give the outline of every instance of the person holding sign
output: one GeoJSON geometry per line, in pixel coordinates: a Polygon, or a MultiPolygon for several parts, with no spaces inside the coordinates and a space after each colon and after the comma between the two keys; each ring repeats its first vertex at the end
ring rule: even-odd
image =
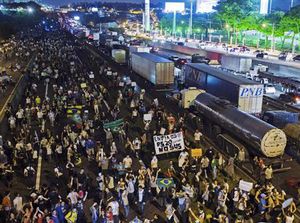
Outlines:
{"type": "Polygon", "coordinates": [[[187,151],[185,150],[184,150],[179,154],[178,161],[178,167],[181,168],[186,165],[188,164],[188,162],[189,158],[188,160],[189,155],[187,151]]]}

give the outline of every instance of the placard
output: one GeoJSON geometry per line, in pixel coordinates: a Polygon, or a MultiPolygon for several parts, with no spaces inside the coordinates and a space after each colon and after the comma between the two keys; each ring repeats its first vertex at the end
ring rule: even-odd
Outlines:
{"type": "Polygon", "coordinates": [[[124,82],[119,82],[119,86],[122,87],[124,86],[124,82]]]}
{"type": "Polygon", "coordinates": [[[253,187],[253,183],[242,180],[240,180],[239,183],[239,189],[243,190],[244,191],[249,192],[251,191],[253,187]]]}
{"type": "Polygon", "coordinates": [[[90,79],[94,79],[94,74],[90,74],[89,77],[90,79]]]}
{"type": "Polygon", "coordinates": [[[146,121],[151,121],[152,119],[152,114],[144,114],[143,118],[145,122],[146,121]]]}
{"type": "Polygon", "coordinates": [[[131,85],[133,87],[137,86],[136,82],[132,82],[131,85]]]}
{"type": "Polygon", "coordinates": [[[202,156],[202,149],[200,148],[194,148],[196,149],[191,149],[191,156],[194,158],[198,158],[202,156]]]}
{"type": "Polygon", "coordinates": [[[184,145],[184,141],[182,132],[177,132],[179,133],[168,134],[170,135],[165,135],[153,136],[156,153],[158,155],[167,153],[180,151],[184,150],[185,146],[184,145]]]}
{"type": "Polygon", "coordinates": [[[159,134],[164,135],[166,131],[166,129],[161,127],[159,134]]]}
{"type": "Polygon", "coordinates": [[[81,83],[80,87],[81,85],[81,88],[86,88],[87,86],[87,84],[85,83],[81,83]]]}
{"type": "Polygon", "coordinates": [[[107,76],[111,76],[112,75],[112,71],[107,71],[107,76]]]}
{"type": "Polygon", "coordinates": [[[293,201],[293,198],[290,198],[286,200],[282,203],[282,208],[284,209],[289,206],[290,206],[293,201]]]}

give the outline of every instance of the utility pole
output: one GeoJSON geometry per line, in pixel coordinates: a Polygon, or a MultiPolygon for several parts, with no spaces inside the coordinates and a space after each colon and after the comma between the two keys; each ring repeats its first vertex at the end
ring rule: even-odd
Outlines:
{"type": "Polygon", "coordinates": [[[173,25],[172,34],[175,35],[176,35],[176,10],[174,10],[173,13],[173,25]]]}
{"type": "Polygon", "coordinates": [[[188,40],[192,34],[192,30],[193,16],[193,0],[190,0],[190,14],[189,23],[189,27],[187,35],[188,40]]]}
{"type": "Polygon", "coordinates": [[[290,9],[294,7],[294,0],[291,0],[290,9]]]}
{"type": "Polygon", "coordinates": [[[144,28],[145,32],[150,32],[150,0],[145,0],[145,13],[144,24],[144,28]]]}

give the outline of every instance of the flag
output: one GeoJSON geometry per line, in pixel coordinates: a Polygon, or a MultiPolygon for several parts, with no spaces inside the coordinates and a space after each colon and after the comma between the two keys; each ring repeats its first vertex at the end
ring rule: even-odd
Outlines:
{"type": "Polygon", "coordinates": [[[174,182],[172,178],[157,178],[157,184],[159,188],[168,188],[174,185],[174,182]]]}
{"type": "Polygon", "coordinates": [[[106,123],[102,126],[106,129],[110,129],[115,132],[119,131],[119,129],[123,126],[124,122],[123,119],[118,119],[118,120],[107,123],[106,123]]]}

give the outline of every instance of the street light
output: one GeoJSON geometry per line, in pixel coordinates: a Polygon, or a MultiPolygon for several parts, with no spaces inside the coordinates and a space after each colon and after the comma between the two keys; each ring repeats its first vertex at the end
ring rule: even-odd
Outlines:
{"type": "MultiPolygon", "coordinates": [[[[274,53],[275,49],[275,38],[274,34],[275,30],[275,23],[269,24],[264,23],[263,22],[262,27],[265,28],[269,25],[272,25],[272,35],[271,33],[272,39],[271,44],[271,48],[274,53]]],[[[267,47],[267,42],[266,45],[267,47]]]]}
{"type": "Polygon", "coordinates": [[[28,13],[32,14],[34,10],[32,9],[34,8],[28,7],[27,9],[28,13]]]}
{"type": "Polygon", "coordinates": [[[225,27],[227,31],[227,34],[228,42],[231,46],[232,44],[232,39],[230,33],[230,28],[231,28],[229,24],[227,24],[226,22],[225,27]]]}

